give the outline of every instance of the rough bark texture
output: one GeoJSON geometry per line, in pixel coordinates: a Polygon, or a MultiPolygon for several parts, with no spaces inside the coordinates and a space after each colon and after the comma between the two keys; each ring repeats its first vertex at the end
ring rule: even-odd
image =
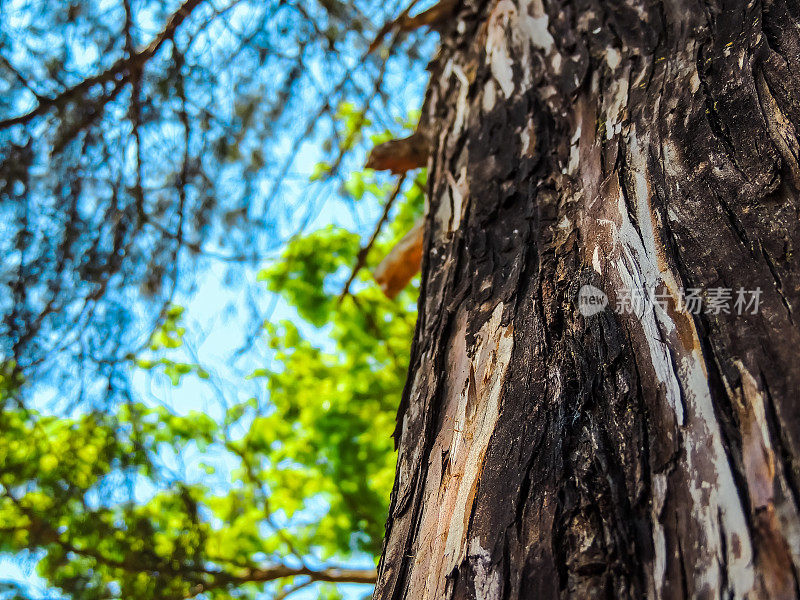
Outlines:
{"type": "Polygon", "coordinates": [[[425,117],[431,123],[430,198],[423,264],[423,290],[409,378],[398,416],[399,459],[376,595],[378,600],[555,598],[796,598],[800,565],[800,347],[800,264],[795,253],[800,245],[800,6],[797,0],[465,0],[445,30],[432,72],[425,117]],[[679,288],[762,288],[761,305],[757,315],[693,314],[673,302],[661,310],[651,291],[677,298],[679,288]],[[584,283],[605,290],[613,306],[626,288],[651,290],[641,314],[621,314],[609,308],[589,318],[579,314],[576,295],[584,283]]]}

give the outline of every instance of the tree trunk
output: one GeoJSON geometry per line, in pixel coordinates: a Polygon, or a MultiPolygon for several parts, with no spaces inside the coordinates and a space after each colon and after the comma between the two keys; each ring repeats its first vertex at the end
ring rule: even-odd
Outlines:
{"type": "Polygon", "coordinates": [[[422,294],[409,378],[398,415],[398,467],[376,593],[377,600],[556,598],[797,598],[800,561],[800,333],[795,312],[800,304],[800,201],[800,5],[797,0],[533,0],[466,0],[447,26],[435,61],[425,109],[432,141],[422,294]],[[593,315],[578,299],[589,284],[608,295],[608,306],[593,315]],[[744,312],[734,304],[740,287],[759,301],[744,312]],[[704,290],[700,312],[682,297],[692,287],[704,290]],[[727,314],[715,299],[720,288],[733,290],[727,314]],[[632,312],[623,300],[636,297],[632,312]]]}

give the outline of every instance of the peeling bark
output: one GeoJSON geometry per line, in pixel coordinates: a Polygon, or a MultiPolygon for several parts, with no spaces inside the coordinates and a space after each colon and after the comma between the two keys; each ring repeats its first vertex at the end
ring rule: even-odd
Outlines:
{"type": "Polygon", "coordinates": [[[385,295],[390,298],[395,298],[408,284],[419,271],[422,257],[424,229],[424,223],[423,219],[418,219],[411,228],[399,241],[375,269],[374,278],[385,295]]]}
{"type": "Polygon", "coordinates": [[[371,152],[365,167],[377,170],[389,170],[397,175],[419,167],[425,166],[429,155],[429,142],[422,133],[416,133],[407,138],[388,141],[375,147],[371,152]]]}
{"type": "Polygon", "coordinates": [[[400,456],[376,591],[376,599],[657,598],[797,598],[800,563],[800,330],[795,312],[800,304],[800,264],[794,253],[800,241],[800,5],[794,0],[691,2],[687,0],[463,0],[444,30],[425,105],[431,149],[419,319],[395,436],[400,456]],[[680,300],[680,290],[721,288],[762,290],[757,314],[691,312],[680,300]],[[577,295],[584,284],[607,293],[610,306],[591,317],[578,311],[577,295]],[[628,289],[643,291],[640,310],[628,313],[613,310],[628,289]]]}

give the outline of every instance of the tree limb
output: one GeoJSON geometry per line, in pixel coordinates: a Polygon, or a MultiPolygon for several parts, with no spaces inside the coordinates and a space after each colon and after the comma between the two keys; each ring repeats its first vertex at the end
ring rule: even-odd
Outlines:
{"type": "Polygon", "coordinates": [[[293,593],[311,585],[315,582],[309,579],[300,583],[285,588],[278,592],[274,599],[275,600],[283,600],[293,593]]]}
{"type": "Polygon", "coordinates": [[[410,12],[418,2],[418,0],[414,0],[397,18],[387,23],[380,29],[375,38],[368,48],[368,53],[374,52],[382,42],[384,37],[391,31],[404,32],[412,31],[421,27],[426,26],[433,27],[445,21],[454,11],[456,4],[456,0],[441,0],[435,5],[419,14],[414,16],[410,16],[410,12]]]}
{"type": "Polygon", "coordinates": [[[41,97],[37,106],[25,114],[6,119],[0,121],[0,130],[19,124],[24,124],[36,117],[44,114],[53,108],[61,108],[71,101],[81,96],[96,86],[103,86],[107,83],[114,82],[118,84],[127,80],[130,75],[143,67],[158,51],[164,43],[173,39],[179,27],[186,19],[204,0],[187,0],[173,13],[162,30],[147,46],[135,53],[117,60],[111,67],[99,74],[88,78],[52,97],[41,97]]]}
{"type": "Polygon", "coordinates": [[[193,598],[212,589],[233,585],[241,585],[249,583],[266,583],[288,577],[304,576],[309,578],[308,582],[304,583],[302,587],[311,583],[322,582],[337,583],[374,584],[377,579],[377,569],[353,569],[332,567],[316,570],[305,567],[296,568],[278,564],[264,568],[249,569],[239,575],[220,573],[208,584],[199,583],[192,588],[187,598],[193,598]]]}
{"type": "Polygon", "coordinates": [[[339,304],[350,292],[350,287],[358,273],[364,265],[368,254],[377,239],[383,226],[387,220],[391,209],[396,199],[400,193],[407,174],[403,173],[398,180],[394,190],[386,203],[382,214],[367,244],[361,248],[358,254],[356,263],[339,297],[339,304]]]}
{"type": "Polygon", "coordinates": [[[232,568],[236,573],[206,568],[205,566],[175,567],[154,554],[148,557],[154,561],[149,564],[141,564],[128,556],[121,559],[109,557],[95,548],[79,547],[67,540],[46,520],[41,518],[6,489],[2,489],[2,496],[7,498],[31,521],[27,526],[13,525],[9,528],[0,529],[6,531],[24,530],[35,533],[41,545],[54,544],[60,546],[64,551],[90,558],[101,564],[132,573],[163,573],[173,576],[196,579],[207,579],[197,583],[191,590],[187,598],[192,598],[206,591],[213,589],[250,583],[267,583],[281,578],[301,576],[315,582],[374,584],[377,578],[377,569],[360,569],[336,567],[313,569],[306,566],[293,567],[279,563],[263,567],[232,568]]]}
{"type": "Polygon", "coordinates": [[[305,567],[295,568],[284,565],[275,565],[265,568],[253,569],[241,576],[231,576],[231,582],[240,584],[247,583],[269,582],[281,578],[295,576],[308,576],[313,582],[347,583],[374,584],[377,577],[376,569],[356,569],[332,567],[316,570],[305,567]]]}

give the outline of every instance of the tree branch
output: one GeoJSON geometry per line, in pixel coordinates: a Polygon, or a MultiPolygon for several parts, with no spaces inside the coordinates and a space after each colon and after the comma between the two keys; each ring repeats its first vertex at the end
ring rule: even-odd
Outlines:
{"type": "Polygon", "coordinates": [[[284,565],[276,565],[264,568],[249,569],[240,575],[220,573],[215,576],[213,581],[207,584],[198,584],[192,588],[187,598],[193,598],[212,589],[233,585],[242,585],[248,583],[266,583],[288,577],[304,576],[310,578],[307,583],[318,582],[366,584],[375,584],[377,577],[377,569],[353,569],[332,567],[316,570],[305,567],[294,568],[284,565]]]}
{"type": "Polygon", "coordinates": [[[415,16],[410,16],[410,12],[419,1],[415,0],[395,19],[388,22],[379,30],[369,47],[368,53],[374,52],[380,45],[383,39],[390,31],[395,30],[399,33],[411,31],[425,26],[434,27],[439,24],[446,21],[453,13],[456,6],[456,0],[440,0],[437,4],[415,16]]]}
{"type": "Polygon", "coordinates": [[[339,304],[350,292],[350,287],[358,273],[364,265],[368,254],[388,218],[391,209],[396,199],[400,193],[406,177],[404,172],[399,178],[393,191],[386,203],[382,214],[367,244],[361,248],[358,254],[356,263],[339,297],[339,304]]]}
{"type": "Polygon", "coordinates": [[[281,578],[295,576],[308,576],[312,581],[319,582],[344,583],[375,584],[377,577],[377,569],[353,569],[334,567],[316,570],[305,567],[295,568],[284,565],[276,565],[265,568],[255,569],[241,576],[231,576],[231,582],[240,584],[247,583],[269,582],[281,578]]]}
{"type": "Polygon", "coordinates": [[[312,569],[304,565],[300,567],[291,567],[280,563],[263,567],[234,568],[238,573],[215,570],[200,566],[175,567],[154,554],[148,557],[154,561],[150,564],[141,564],[129,557],[118,559],[107,556],[95,548],[79,547],[64,538],[47,520],[40,517],[5,488],[0,488],[0,494],[10,500],[31,522],[27,525],[0,529],[6,532],[25,530],[29,533],[34,532],[38,535],[38,545],[56,544],[65,551],[92,559],[103,565],[132,573],[162,573],[178,577],[197,579],[202,578],[207,580],[198,583],[192,588],[187,598],[192,598],[206,591],[213,589],[250,583],[267,583],[281,578],[301,576],[308,577],[311,582],[374,584],[377,579],[377,569],[357,569],[334,567],[312,569]]]}
{"type": "Polygon", "coordinates": [[[143,68],[144,64],[154,56],[164,43],[173,39],[179,27],[186,19],[204,0],[187,0],[171,15],[162,31],[145,47],[132,55],[123,57],[114,63],[111,67],[99,74],[88,78],[52,97],[41,97],[37,106],[25,114],[6,119],[0,121],[0,130],[19,124],[24,124],[54,108],[61,108],[71,101],[81,96],[96,86],[103,86],[108,82],[123,83],[133,73],[143,68]]]}
{"type": "Polygon", "coordinates": [[[313,584],[313,580],[309,579],[300,583],[287,587],[278,592],[274,599],[275,600],[283,600],[292,594],[313,584]]]}

